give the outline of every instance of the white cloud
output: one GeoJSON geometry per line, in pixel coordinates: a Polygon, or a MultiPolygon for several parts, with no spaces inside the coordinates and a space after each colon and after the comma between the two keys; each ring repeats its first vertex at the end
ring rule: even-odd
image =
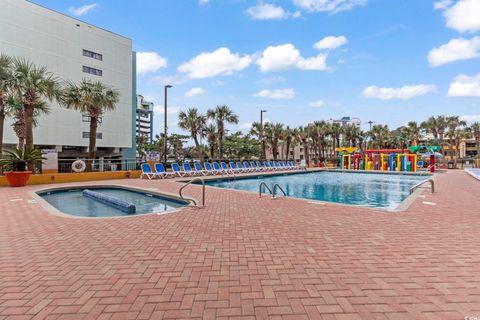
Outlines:
{"type": "Polygon", "coordinates": [[[304,70],[327,70],[326,60],[328,55],[325,52],[314,57],[307,58],[301,57],[299,50],[295,48],[291,43],[275,46],[270,46],[264,50],[261,57],[256,62],[260,67],[261,72],[279,71],[286,70],[293,68],[296,68],[304,70]]]}
{"type": "Polygon", "coordinates": [[[460,0],[451,6],[446,8],[443,14],[446,19],[446,26],[453,29],[457,30],[459,32],[474,32],[480,30],[480,0],[460,0]]]}
{"type": "Polygon", "coordinates": [[[74,8],[76,7],[69,7],[68,10],[70,13],[76,16],[83,16],[87,14],[93,9],[97,7],[99,5],[96,3],[91,3],[93,4],[85,5],[80,7],[74,8]]]}
{"type": "Polygon", "coordinates": [[[444,10],[448,8],[453,2],[453,0],[439,0],[441,1],[434,2],[434,4],[433,5],[435,10],[444,10]]]}
{"type": "Polygon", "coordinates": [[[254,96],[258,97],[276,99],[291,99],[295,97],[295,92],[292,88],[287,88],[287,89],[267,90],[269,89],[262,90],[254,95],[254,96]]]}
{"type": "MultiPolygon", "coordinates": [[[[175,115],[179,113],[181,109],[177,106],[168,106],[167,109],[167,115],[172,116],[170,115],[175,115]]],[[[164,115],[164,106],[162,105],[155,105],[153,111],[154,109],[154,113],[156,116],[163,115],[164,115]]]]}
{"type": "Polygon", "coordinates": [[[318,108],[323,106],[324,104],[325,103],[321,100],[315,100],[317,101],[313,101],[309,103],[309,106],[312,107],[318,108]]]}
{"type": "Polygon", "coordinates": [[[244,123],[239,125],[239,128],[244,129],[250,129],[252,126],[252,122],[247,122],[249,123],[244,123]]]}
{"type": "Polygon", "coordinates": [[[253,58],[248,55],[241,56],[237,53],[231,53],[229,49],[225,47],[223,47],[211,52],[207,52],[201,53],[193,58],[189,61],[184,63],[177,68],[178,72],[187,73],[188,77],[193,78],[206,78],[221,75],[227,75],[231,74],[235,71],[241,71],[250,65],[253,58]]]}
{"type": "Polygon", "coordinates": [[[297,6],[305,10],[312,12],[329,12],[333,14],[343,11],[351,10],[354,6],[366,5],[367,0],[293,0],[293,3],[297,6]]]}
{"type": "Polygon", "coordinates": [[[344,45],[348,42],[347,38],[344,36],[327,36],[322,39],[314,44],[313,46],[314,48],[319,50],[330,49],[334,49],[340,47],[344,45]]]}
{"type": "Polygon", "coordinates": [[[246,10],[247,15],[249,15],[252,19],[257,20],[276,20],[290,18],[296,18],[300,17],[300,12],[291,13],[285,10],[280,6],[272,5],[274,4],[263,3],[259,2],[256,6],[251,7],[246,10]]]}
{"type": "Polygon", "coordinates": [[[460,60],[465,60],[480,57],[480,36],[476,36],[471,39],[458,38],[450,40],[448,43],[444,44],[437,48],[432,49],[429,53],[427,57],[430,65],[436,67],[448,63],[460,60]]]}
{"type": "Polygon", "coordinates": [[[367,98],[373,98],[385,100],[396,99],[409,99],[429,93],[434,93],[438,92],[436,86],[430,85],[422,84],[418,85],[403,86],[399,88],[391,88],[372,86],[367,87],[363,91],[363,96],[367,98]]]}
{"type": "Polygon", "coordinates": [[[156,52],[137,52],[137,74],[143,74],[158,71],[159,69],[167,67],[167,59],[162,57],[156,52]]]}
{"type": "Polygon", "coordinates": [[[469,126],[472,123],[476,122],[480,122],[480,114],[478,115],[464,115],[460,117],[460,120],[466,121],[469,126]]]}
{"type": "Polygon", "coordinates": [[[463,75],[459,75],[455,78],[454,82],[450,84],[448,92],[448,96],[455,97],[462,97],[473,96],[477,97],[480,96],[480,72],[479,74],[472,76],[463,75]]]}
{"type": "Polygon", "coordinates": [[[193,97],[195,96],[204,94],[206,91],[205,89],[198,87],[194,87],[185,93],[185,97],[193,97]]]}
{"type": "Polygon", "coordinates": [[[200,6],[204,6],[208,4],[210,1],[211,0],[199,0],[198,2],[200,6]]]}

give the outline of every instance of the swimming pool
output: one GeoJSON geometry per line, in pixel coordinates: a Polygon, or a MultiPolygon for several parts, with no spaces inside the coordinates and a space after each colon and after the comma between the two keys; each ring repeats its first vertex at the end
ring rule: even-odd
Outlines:
{"type": "Polygon", "coordinates": [[[188,204],[187,202],[177,199],[145,192],[138,190],[128,189],[120,187],[90,187],[50,190],[36,193],[43,199],[59,211],[68,214],[81,217],[103,217],[126,216],[137,215],[149,213],[159,213],[179,208],[188,204]],[[127,213],[112,206],[85,196],[82,192],[87,189],[98,193],[119,199],[136,207],[136,213],[127,213]]]}
{"type": "MultiPolygon", "coordinates": [[[[377,174],[369,173],[355,173],[327,171],[317,172],[263,176],[257,176],[253,178],[240,178],[209,180],[205,184],[216,187],[247,191],[258,192],[259,184],[263,181],[271,188],[275,183],[283,188],[289,197],[300,198],[318,201],[324,201],[376,208],[380,208],[392,210],[397,208],[409,195],[410,188],[419,182],[429,178],[424,175],[377,174]]],[[[279,190],[276,194],[282,194],[279,190]]]]}

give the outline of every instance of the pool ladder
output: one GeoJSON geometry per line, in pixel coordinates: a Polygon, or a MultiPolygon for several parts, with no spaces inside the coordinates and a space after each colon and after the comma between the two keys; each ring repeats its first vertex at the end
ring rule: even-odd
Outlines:
{"type": "Polygon", "coordinates": [[[427,179],[425,180],[424,180],[410,188],[410,194],[411,194],[418,188],[425,183],[429,182],[430,183],[431,193],[434,193],[435,188],[434,185],[434,180],[432,179],[427,179]]]}
{"type": "Polygon", "coordinates": [[[204,208],[205,206],[205,183],[204,179],[198,178],[194,178],[183,185],[179,190],[179,194],[180,198],[191,202],[198,208],[204,208]],[[202,184],[202,204],[200,207],[194,199],[190,198],[185,198],[182,193],[183,189],[194,182],[196,181],[200,181],[202,184]]]}
{"type": "Polygon", "coordinates": [[[286,195],[286,193],[282,187],[277,183],[273,185],[273,190],[269,187],[268,186],[265,182],[261,182],[259,185],[259,197],[263,196],[262,195],[262,191],[263,191],[262,187],[266,187],[264,188],[267,189],[272,196],[272,200],[276,198],[276,190],[278,189],[282,192],[285,197],[286,195]]]}

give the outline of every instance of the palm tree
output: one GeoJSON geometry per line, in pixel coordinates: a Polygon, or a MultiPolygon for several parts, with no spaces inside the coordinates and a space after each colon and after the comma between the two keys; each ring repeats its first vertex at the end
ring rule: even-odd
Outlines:
{"type": "Polygon", "coordinates": [[[218,156],[221,160],[223,157],[223,143],[225,132],[225,123],[232,124],[238,124],[238,116],[226,105],[221,105],[212,110],[207,110],[207,117],[212,120],[216,121],[216,124],[218,132],[218,144],[219,152],[218,156]]]}
{"type": "Polygon", "coordinates": [[[409,121],[407,125],[406,130],[407,136],[408,134],[408,139],[411,141],[414,146],[417,146],[419,142],[420,134],[420,129],[421,129],[418,125],[416,121],[409,121]]]}
{"type": "Polygon", "coordinates": [[[266,123],[264,127],[266,141],[270,144],[273,157],[274,160],[277,160],[278,152],[279,148],[279,142],[282,138],[283,133],[284,129],[282,123],[266,123]]]}
{"type": "Polygon", "coordinates": [[[77,110],[83,114],[87,114],[90,120],[89,144],[88,151],[87,170],[91,172],[92,166],[92,162],[95,157],[96,142],[97,136],[97,131],[99,120],[105,111],[114,110],[119,100],[119,93],[115,88],[105,85],[98,81],[94,82],[90,80],[84,79],[78,84],[71,82],[67,83],[62,95],[61,101],[66,108],[77,110]]]}
{"type": "Polygon", "coordinates": [[[3,148],[3,142],[4,122],[6,115],[7,94],[8,94],[13,75],[12,72],[12,59],[8,56],[2,53],[0,56],[0,154],[3,148]]]}
{"type": "Polygon", "coordinates": [[[375,143],[375,148],[380,149],[385,146],[388,135],[389,134],[389,130],[387,125],[378,125],[378,124],[373,126],[370,132],[370,134],[372,138],[375,143]]]}
{"type": "Polygon", "coordinates": [[[446,124],[448,128],[447,137],[449,138],[450,156],[452,159],[455,155],[455,163],[457,158],[458,152],[458,150],[454,151],[453,148],[454,144],[456,144],[456,140],[458,135],[462,135],[460,131],[459,132],[457,128],[466,126],[466,122],[462,120],[460,120],[459,116],[451,116],[447,117],[444,117],[445,119],[446,124]]]}
{"type": "Polygon", "coordinates": [[[216,124],[210,123],[205,126],[203,130],[203,136],[207,138],[209,152],[209,156],[211,160],[214,159],[217,139],[217,129],[215,125],[216,124]]]}
{"type": "Polygon", "coordinates": [[[310,132],[311,128],[307,126],[308,127],[304,127],[300,126],[295,130],[295,134],[296,140],[300,142],[302,146],[304,155],[304,158],[307,164],[309,164],[309,150],[310,132]]]}
{"type": "Polygon", "coordinates": [[[337,147],[340,147],[340,137],[343,131],[341,125],[338,123],[332,123],[330,126],[329,132],[331,137],[332,137],[333,143],[333,153],[337,147]]]}
{"type": "Polygon", "coordinates": [[[285,160],[289,160],[290,154],[290,149],[294,140],[293,134],[293,130],[288,126],[284,129],[283,134],[282,134],[285,146],[285,160]]]}
{"type": "Polygon", "coordinates": [[[198,157],[203,164],[204,161],[204,154],[201,147],[198,139],[199,135],[203,135],[203,131],[206,125],[206,116],[199,113],[197,108],[189,108],[186,112],[182,111],[179,114],[179,122],[178,124],[180,128],[190,131],[190,135],[194,142],[198,157]]]}
{"type": "Polygon", "coordinates": [[[12,94],[20,100],[23,107],[23,113],[25,125],[25,147],[32,150],[34,145],[33,138],[34,117],[37,108],[45,108],[46,101],[52,102],[54,100],[59,100],[61,95],[60,87],[58,79],[44,67],[37,67],[32,63],[27,60],[20,58],[14,58],[13,63],[12,94]]]}
{"type": "Polygon", "coordinates": [[[476,154],[477,158],[480,158],[480,122],[475,122],[471,124],[470,129],[475,140],[476,146],[476,154]]]}

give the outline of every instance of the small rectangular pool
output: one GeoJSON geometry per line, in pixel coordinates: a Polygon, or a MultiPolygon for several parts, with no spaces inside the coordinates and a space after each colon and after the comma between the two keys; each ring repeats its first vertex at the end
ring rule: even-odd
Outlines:
{"type": "Polygon", "coordinates": [[[179,208],[187,205],[188,203],[182,200],[136,190],[118,187],[93,187],[88,187],[50,190],[36,193],[43,199],[59,211],[68,214],[81,217],[104,217],[127,216],[151,213],[159,213],[179,208]],[[93,190],[96,192],[120,199],[135,206],[137,211],[133,214],[129,214],[109,205],[95,200],[85,196],[81,193],[86,189],[93,190]]]}
{"type": "Polygon", "coordinates": [[[317,172],[260,176],[245,178],[237,178],[210,180],[206,182],[209,186],[254,192],[258,192],[260,182],[264,182],[270,187],[277,183],[283,188],[289,197],[331,202],[360,206],[393,210],[397,208],[409,195],[410,188],[429,177],[424,175],[416,175],[360,173],[322,171],[317,172]]]}

